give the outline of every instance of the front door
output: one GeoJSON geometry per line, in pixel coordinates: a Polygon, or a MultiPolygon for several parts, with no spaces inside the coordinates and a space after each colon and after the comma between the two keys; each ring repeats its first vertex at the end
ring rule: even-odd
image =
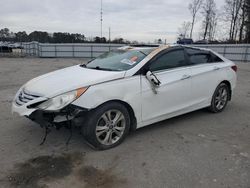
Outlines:
{"type": "Polygon", "coordinates": [[[187,63],[185,55],[183,49],[177,49],[165,53],[150,63],[149,70],[154,73],[161,83],[159,87],[152,89],[152,85],[148,79],[143,75],[141,76],[142,106],[142,118],[143,122],[148,122],[155,123],[153,122],[164,120],[167,115],[174,113],[189,107],[190,103],[191,81],[190,77],[191,71],[187,63]]]}

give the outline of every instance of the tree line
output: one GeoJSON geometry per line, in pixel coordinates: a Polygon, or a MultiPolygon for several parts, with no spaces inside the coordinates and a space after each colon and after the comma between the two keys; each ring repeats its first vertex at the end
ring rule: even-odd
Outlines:
{"type": "Polygon", "coordinates": [[[192,17],[191,21],[184,21],[178,30],[178,34],[179,38],[193,38],[194,27],[197,23],[198,17],[200,21],[201,19],[200,31],[198,34],[200,39],[209,41],[213,41],[218,40],[230,43],[250,43],[250,0],[225,0],[223,7],[218,10],[215,0],[191,0],[188,9],[192,17]]]}
{"type": "Polygon", "coordinates": [[[51,34],[47,32],[41,31],[34,31],[29,34],[26,33],[26,31],[20,31],[15,33],[11,31],[7,28],[4,28],[0,30],[0,41],[13,42],[26,42],[37,41],[41,43],[92,43],[90,42],[97,43],[121,43],[119,44],[125,43],[129,43],[131,42],[122,38],[117,38],[113,40],[109,41],[104,37],[99,37],[97,36],[93,38],[86,38],[85,35],[77,33],[56,32],[55,32],[51,34]]]}

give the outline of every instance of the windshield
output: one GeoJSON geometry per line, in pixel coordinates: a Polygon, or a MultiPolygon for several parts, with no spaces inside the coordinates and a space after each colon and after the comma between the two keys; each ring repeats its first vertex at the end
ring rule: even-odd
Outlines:
{"type": "Polygon", "coordinates": [[[117,50],[105,53],[92,61],[86,65],[86,68],[101,70],[114,71],[125,71],[130,69],[137,65],[138,63],[144,59],[147,55],[153,51],[153,49],[146,49],[142,50],[117,50]]]}

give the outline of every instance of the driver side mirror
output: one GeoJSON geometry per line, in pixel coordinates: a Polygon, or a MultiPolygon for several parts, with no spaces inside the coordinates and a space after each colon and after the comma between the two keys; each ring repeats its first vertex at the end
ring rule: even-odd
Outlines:
{"type": "Polygon", "coordinates": [[[159,79],[155,76],[156,75],[151,72],[151,71],[147,71],[146,75],[146,79],[147,78],[149,82],[151,82],[152,85],[156,87],[159,87],[161,83],[159,79]]]}

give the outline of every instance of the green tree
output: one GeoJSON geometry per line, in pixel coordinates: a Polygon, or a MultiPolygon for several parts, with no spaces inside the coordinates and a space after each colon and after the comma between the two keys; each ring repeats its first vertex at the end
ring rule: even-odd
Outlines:
{"type": "Polygon", "coordinates": [[[18,42],[25,42],[29,41],[29,39],[27,33],[24,31],[20,32],[20,31],[16,33],[15,34],[15,40],[18,42]]]}
{"type": "Polygon", "coordinates": [[[246,0],[245,8],[247,16],[246,15],[246,20],[245,24],[246,28],[246,36],[245,41],[248,43],[250,43],[250,1],[248,0],[246,0]]]}
{"type": "Polygon", "coordinates": [[[7,41],[9,39],[10,35],[10,30],[7,28],[3,28],[5,29],[1,29],[0,32],[0,40],[7,41]]]}
{"type": "Polygon", "coordinates": [[[29,40],[32,41],[37,41],[43,43],[48,43],[50,40],[50,38],[47,32],[37,31],[35,31],[29,34],[29,40]]]}

